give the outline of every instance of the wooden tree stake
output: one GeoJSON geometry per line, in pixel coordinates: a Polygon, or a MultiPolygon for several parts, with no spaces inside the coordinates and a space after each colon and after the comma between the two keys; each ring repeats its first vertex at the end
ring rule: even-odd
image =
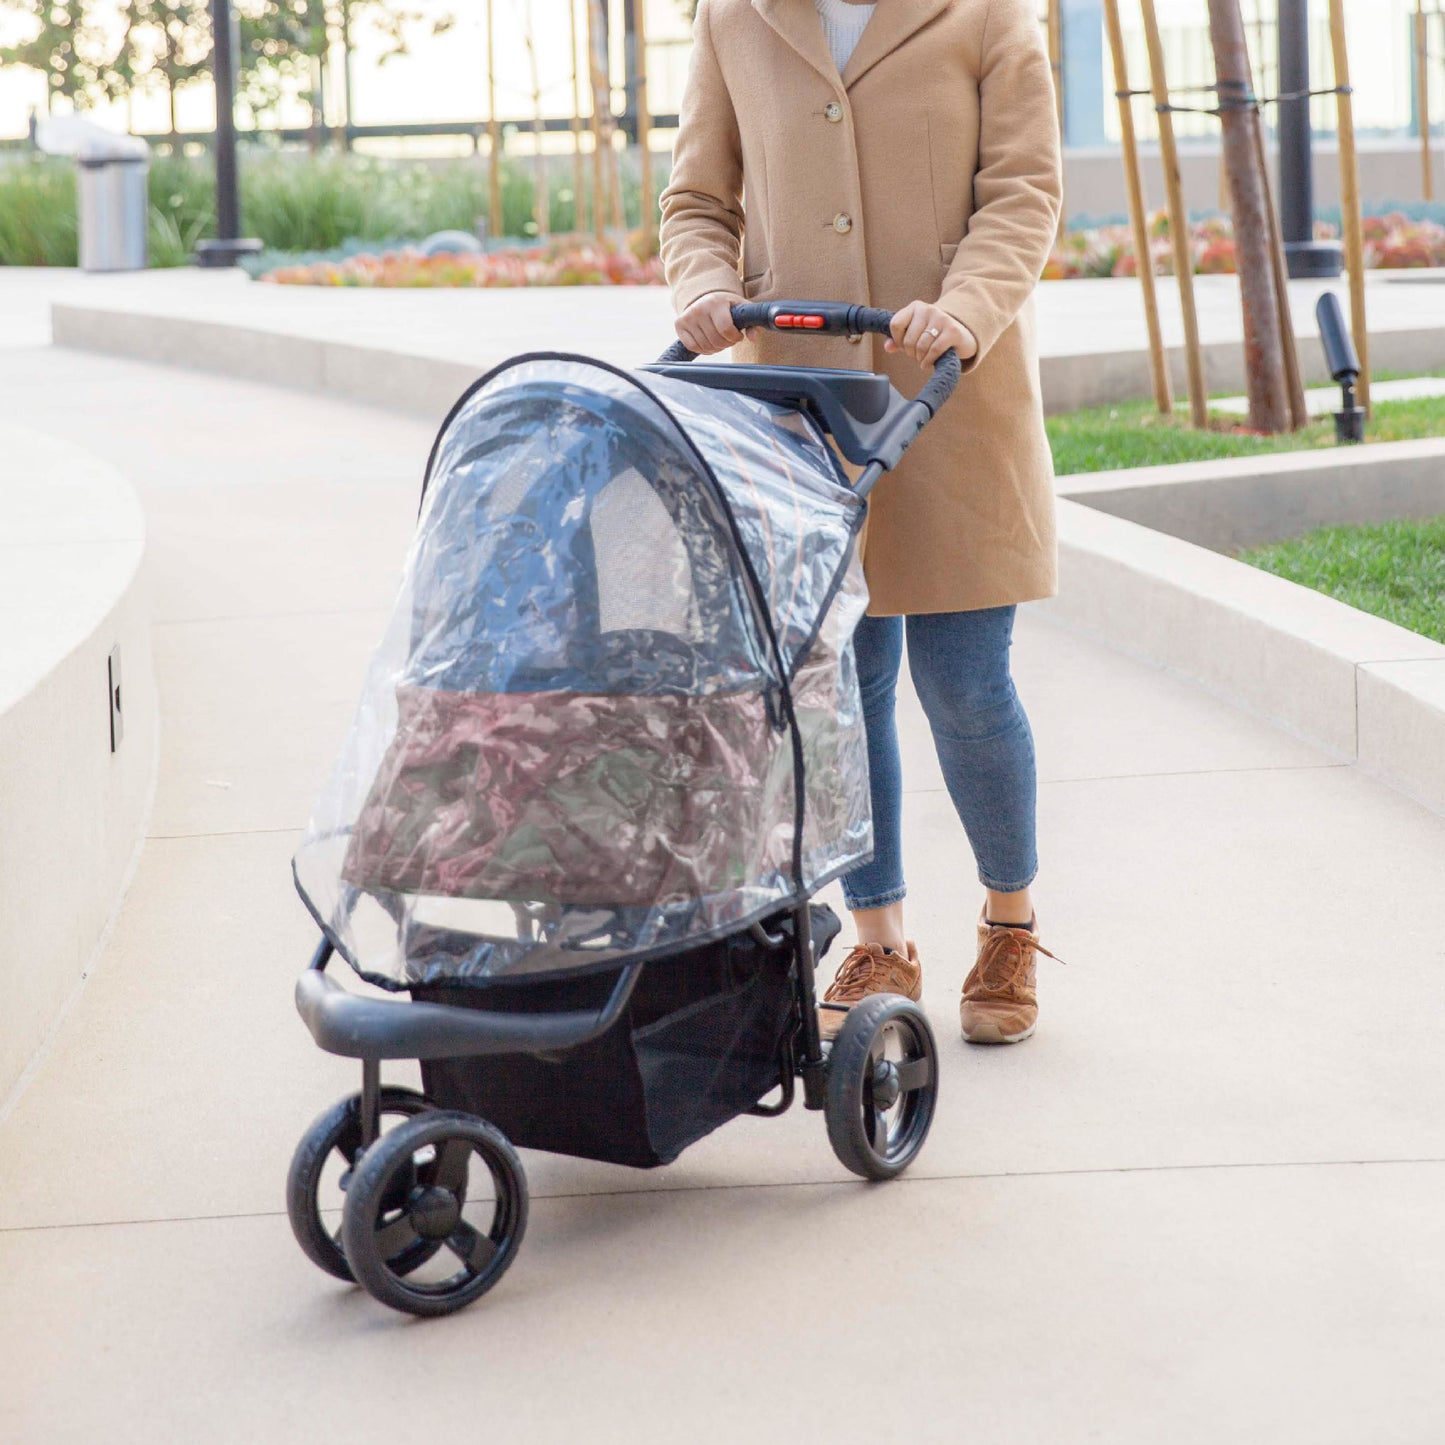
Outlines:
{"type": "Polygon", "coordinates": [[[1416,101],[1422,157],[1423,197],[1428,203],[1434,199],[1433,159],[1431,145],[1430,110],[1429,38],[1427,17],[1424,8],[1424,0],[1418,0],[1415,21],[1416,76],[1416,101]]]}
{"type": "MultiPolygon", "coordinates": [[[[1053,73],[1057,116],[1061,145],[1065,129],[1062,0],[1048,0],[1047,17],[1048,44],[1051,68],[1053,73]]],[[[1058,233],[1061,238],[1065,234],[1067,215],[1061,195],[1061,202],[1058,233]]]]}
{"type": "Polygon", "coordinates": [[[1350,288],[1352,334],[1361,367],[1357,388],[1358,404],[1368,412],[1370,408],[1370,362],[1366,299],[1362,216],[1349,62],[1343,0],[1329,0],[1331,33],[1337,94],[1343,238],[1350,288]]]}
{"type": "Polygon", "coordinates": [[[573,139],[574,179],[574,204],[573,231],[583,232],[587,226],[587,202],[582,140],[581,82],[579,58],[579,35],[577,19],[577,0],[567,0],[569,10],[573,96],[574,105],[571,126],[573,139]]]}
{"type": "Polygon", "coordinates": [[[1118,0],[1104,0],[1105,12],[1120,112],[1122,152],[1128,196],[1137,274],[1142,290],[1149,344],[1150,365],[1156,403],[1161,414],[1172,415],[1174,410],[1172,382],[1163,341],[1143,185],[1118,0]]]}
{"type": "Polygon", "coordinates": [[[501,184],[501,135],[496,106],[496,78],[494,32],[494,0],[487,0],[486,9],[489,163],[489,239],[497,240],[503,235],[503,218],[501,184]]]}
{"type": "Polygon", "coordinates": [[[657,229],[653,191],[652,155],[650,145],[651,116],[648,87],[647,36],[645,16],[647,0],[634,0],[634,40],[636,52],[636,122],[639,151],[640,221],[645,253],[651,255],[656,250],[657,229]]]}
{"type": "Polygon", "coordinates": [[[1199,429],[1208,427],[1208,401],[1200,342],[1193,270],[1193,253],[1187,213],[1184,204],[1178,154],[1172,118],[1163,49],[1154,0],[1140,0],[1149,54],[1152,92],[1158,116],[1161,157],[1168,198],[1172,249],[1183,317],[1187,375],[1192,424],[1199,429]]]}

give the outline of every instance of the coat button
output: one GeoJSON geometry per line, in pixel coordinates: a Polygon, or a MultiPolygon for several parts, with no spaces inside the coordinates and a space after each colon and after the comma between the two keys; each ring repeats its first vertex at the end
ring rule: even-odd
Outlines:
{"type": "Polygon", "coordinates": [[[843,113],[842,105],[835,101],[827,104],[824,109],[824,116],[830,122],[837,122],[841,121],[843,113]]]}
{"type": "Polygon", "coordinates": [[[858,334],[849,334],[847,338],[848,342],[854,344],[859,344],[864,338],[858,334]]]}
{"type": "Polygon", "coordinates": [[[833,228],[840,234],[846,234],[851,231],[853,224],[852,218],[845,213],[838,213],[833,220],[833,228]]]}

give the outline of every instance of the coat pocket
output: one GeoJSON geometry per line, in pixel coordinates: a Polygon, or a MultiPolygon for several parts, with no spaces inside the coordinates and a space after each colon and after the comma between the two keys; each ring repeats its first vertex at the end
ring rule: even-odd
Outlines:
{"type": "Polygon", "coordinates": [[[743,290],[745,298],[750,300],[766,293],[772,287],[772,272],[771,267],[760,271],[744,275],[742,279],[743,290]]]}

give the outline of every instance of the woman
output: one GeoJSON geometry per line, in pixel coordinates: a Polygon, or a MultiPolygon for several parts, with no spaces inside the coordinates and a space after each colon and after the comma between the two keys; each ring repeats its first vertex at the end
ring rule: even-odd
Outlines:
{"type": "Polygon", "coordinates": [[[964,360],[957,395],[873,495],[863,550],[872,603],[856,637],[873,793],[876,857],[843,880],[858,939],[823,998],[823,1035],[836,1035],[847,1009],[873,992],[921,996],[921,963],[904,930],[900,766],[893,700],[906,637],[911,675],[930,722],[945,779],[973,849],[986,899],[959,1013],[965,1039],[978,1043],[1016,1042],[1032,1034],[1037,1020],[1035,957],[1041,947],[1033,905],[1036,781],[1032,735],[1009,674],[1009,651],[1016,604],[1053,594],[1055,582],[1052,464],[1043,425],[1030,299],[1055,237],[1060,204],[1059,149],[1051,74],[1031,0],[701,0],[670,185],[662,196],[662,252],[683,343],[700,354],[736,346],[738,361],[880,369],[910,393],[949,346],[964,360]],[[729,310],[741,298],[857,301],[896,310],[891,339],[794,338],[767,331],[739,336],[729,310]]]}

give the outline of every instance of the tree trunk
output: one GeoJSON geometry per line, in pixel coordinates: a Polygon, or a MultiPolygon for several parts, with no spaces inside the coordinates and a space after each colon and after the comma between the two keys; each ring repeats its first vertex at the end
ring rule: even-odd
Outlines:
{"type": "Polygon", "coordinates": [[[1280,321],[1281,307],[1275,288],[1274,238],[1258,133],[1261,122],[1257,108],[1243,103],[1254,96],[1244,25],[1238,0],[1209,0],[1210,30],[1216,62],[1223,133],[1223,161],[1229,185],[1243,313],[1247,386],[1250,426],[1259,433],[1276,434],[1290,429],[1289,393],[1280,321]]]}

